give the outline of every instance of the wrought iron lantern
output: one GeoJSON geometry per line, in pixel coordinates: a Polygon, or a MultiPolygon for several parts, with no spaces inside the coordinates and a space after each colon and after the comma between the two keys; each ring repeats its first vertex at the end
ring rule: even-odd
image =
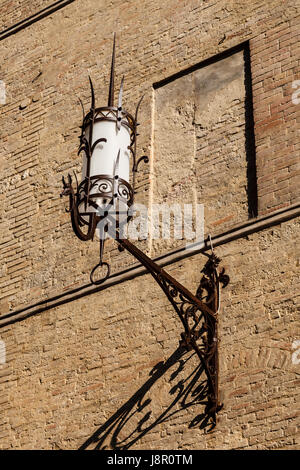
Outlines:
{"type": "Polygon", "coordinates": [[[172,305],[182,323],[184,331],[181,335],[180,345],[188,350],[194,350],[198,357],[207,377],[207,394],[206,413],[211,418],[212,429],[216,424],[216,414],[223,406],[219,403],[218,392],[218,315],[220,307],[220,286],[225,287],[230,280],[223,269],[218,271],[220,260],[215,254],[211,243],[211,253],[202,271],[202,278],[196,295],[193,294],[126,238],[120,236],[121,224],[129,222],[128,208],[133,205],[135,190],[135,177],[140,161],[148,162],[147,156],[136,159],[137,119],[142,97],[138,103],[134,117],[122,107],[123,82],[122,78],[117,107],[114,103],[115,35],[114,37],[108,100],[108,106],[96,108],[93,84],[90,78],[91,96],[91,108],[85,116],[83,107],[83,119],[80,138],[79,153],[83,153],[82,181],[73,188],[71,175],[69,173],[67,181],[63,176],[63,190],[61,194],[69,196],[69,209],[74,233],[83,241],[92,240],[97,232],[100,242],[100,261],[93,269],[90,276],[91,282],[97,285],[103,283],[110,275],[110,265],[103,260],[104,244],[108,234],[111,221],[115,224],[114,238],[119,245],[120,250],[126,249],[146,268],[159,285],[172,305]],[[102,278],[96,280],[96,270],[103,267],[107,270],[102,278]],[[130,178],[130,167],[133,173],[130,178]]]}

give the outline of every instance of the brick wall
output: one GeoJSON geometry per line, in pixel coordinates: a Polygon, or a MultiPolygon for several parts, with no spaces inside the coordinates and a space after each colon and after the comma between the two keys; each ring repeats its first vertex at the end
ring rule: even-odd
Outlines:
{"type": "MultiPolygon", "coordinates": [[[[245,52],[243,49],[226,56],[218,57],[213,63],[201,62],[196,70],[187,71],[184,75],[158,87],[155,91],[154,102],[155,109],[153,147],[153,190],[152,203],[183,204],[199,203],[204,205],[205,229],[207,233],[223,230],[247,219],[250,212],[247,199],[248,173],[245,117],[246,95],[245,82],[245,52]],[[161,175],[168,175],[164,179],[161,175]]],[[[153,240],[153,249],[158,253],[175,246],[174,240],[160,240],[153,240]]],[[[178,247],[182,245],[182,240],[177,240],[178,247]]]]}

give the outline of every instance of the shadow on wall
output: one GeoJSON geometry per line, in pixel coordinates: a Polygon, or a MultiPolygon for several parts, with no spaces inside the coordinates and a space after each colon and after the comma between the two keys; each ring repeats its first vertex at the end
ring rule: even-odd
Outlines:
{"type": "Polygon", "coordinates": [[[140,389],[115,413],[88,439],[80,446],[79,450],[91,449],[96,450],[125,450],[131,448],[134,444],[160,424],[178,418],[182,421],[182,411],[197,405],[205,405],[203,413],[195,415],[189,424],[189,428],[198,426],[202,429],[211,427],[207,407],[207,400],[208,386],[206,376],[201,365],[195,367],[195,353],[188,353],[180,347],[164,362],[159,362],[149,373],[150,377],[140,389]],[[163,400],[166,404],[163,411],[160,410],[157,417],[153,418],[152,413],[155,405],[147,395],[150,391],[152,396],[161,398],[161,380],[164,376],[169,385],[168,398],[163,400]],[[160,387],[160,393],[154,390],[155,386],[160,387]]]}

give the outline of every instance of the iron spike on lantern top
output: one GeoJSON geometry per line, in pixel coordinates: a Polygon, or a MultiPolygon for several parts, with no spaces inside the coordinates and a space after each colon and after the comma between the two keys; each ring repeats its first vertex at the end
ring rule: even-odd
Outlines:
{"type": "Polygon", "coordinates": [[[149,161],[145,155],[136,162],[137,115],[143,97],[139,100],[134,117],[122,108],[122,101],[124,77],[122,78],[118,97],[118,105],[114,105],[115,46],[115,33],[114,36],[108,100],[107,106],[96,108],[93,84],[89,76],[91,92],[91,106],[89,111],[85,116],[82,101],[83,121],[81,128],[80,144],[78,154],[83,154],[82,175],[82,180],[79,185],[76,177],[77,188],[75,192],[72,186],[72,177],[68,174],[68,182],[63,178],[64,189],[61,195],[70,195],[70,209],[73,229],[76,235],[82,240],[94,239],[95,231],[100,239],[100,261],[91,272],[91,283],[98,284],[104,281],[109,275],[109,265],[103,261],[104,244],[113,214],[114,222],[118,228],[120,221],[120,212],[128,214],[128,208],[134,203],[135,177],[140,160],[149,161]],[[103,266],[107,268],[106,276],[97,281],[93,278],[97,268],[103,266]]]}

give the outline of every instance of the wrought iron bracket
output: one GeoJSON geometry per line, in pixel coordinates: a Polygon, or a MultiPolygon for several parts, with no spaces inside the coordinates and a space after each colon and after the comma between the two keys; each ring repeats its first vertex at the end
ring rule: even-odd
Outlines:
{"type": "MultiPolygon", "coordinates": [[[[180,345],[189,351],[193,350],[197,356],[206,374],[207,380],[207,400],[205,413],[211,425],[210,431],[216,426],[216,415],[223,405],[219,402],[218,381],[218,317],[220,309],[220,296],[221,284],[224,289],[229,282],[229,278],[224,269],[219,270],[220,259],[215,255],[210,239],[211,252],[206,263],[201,272],[202,276],[196,295],[193,294],[126,238],[121,238],[117,230],[115,239],[119,245],[119,249],[128,251],[145,267],[159,285],[173,307],[183,326],[184,330],[181,334],[180,345]]],[[[80,218],[77,206],[78,191],[75,193],[72,187],[72,180],[70,175],[67,183],[63,178],[64,189],[61,195],[68,195],[73,230],[81,240],[88,240],[93,238],[96,227],[100,219],[96,214],[90,218],[88,229],[86,233],[82,233],[80,218]]],[[[103,283],[110,276],[110,267],[108,263],[102,261],[103,248],[104,240],[100,240],[100,261],[91,272],[91,282],[96,285],[103,283]],[[95,272],[103,266],[107,274],[99,280],[94,280],[95,272]]]]}

